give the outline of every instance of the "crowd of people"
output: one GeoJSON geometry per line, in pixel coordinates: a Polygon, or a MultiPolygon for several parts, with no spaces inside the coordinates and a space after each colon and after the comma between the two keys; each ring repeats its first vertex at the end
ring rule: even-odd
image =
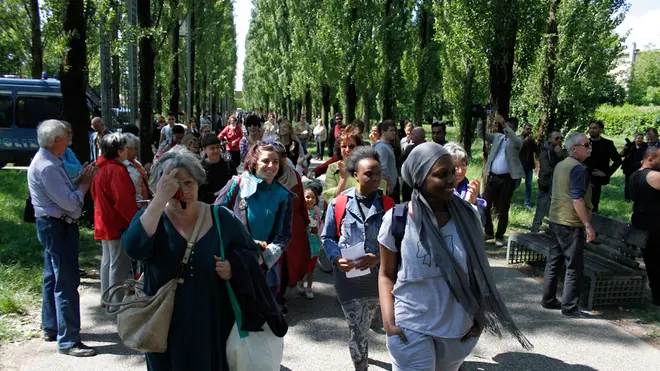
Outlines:
{"type": "MultiPolygon", "coordinates": [[[[534,141],[530,124],[518,136],[518,119],[497,117],[499,132],[486,134],[480,126],[477,131],[490,146],[483,195],[481,181],[466,178],[470,155],[460,144],[446,141],[447,123],[432,122],[430,143],[422,125],[385,120],[363,134],[364,122],[344,123],[342,114],[336,112],[329,128],[319,119],[311,126],[301,114],[295,124],[271,111],[266,117],[229,115],[225,127],[213,127],[207,115],[180,125],[175,114],[157,117],[158,127],[153,136],[154,164],[142,164],[137,160],[140,144],[137,127],[125,127],[120,134],[108,131],[100,118],[93,118],[89,162],[81,165],[70,149],[72,131],[69,123],[49,119],[38,126],[39,151],[28,169],[28,185],[36,219],[37,234],[45,250],[42,322],[45,341],[57,341],[60,352],[74,356],[95,356],[96,350],[82,343],[80,336],[78,245],[78,219],[91,202],[95,240],[101,241],[101,291],[141,274],[147,295],[153,295],[168,281],[179,274],[184,280],[177,290],[166,352],[146,354],[148,370],[229,370],[224,348],[237,319],[231,308],[229,286],[243,311],[240,331],[258,331],[266,326],[279,337],[286,336],[286,291],[291,288],[312,301],[314,273],[322,251],[333,265],[332,279],[347,325],[349,352],[356,370],[368,369],[368,332],[380,312],[394,370],[457,370],[475,346],[483,330],[499,333],[502,327],[514,335],[525,348],[532,347],[513,321],[495,286],[485,251],[485,242],[492,239],[503,247],[513,192],[525,179],[525,206],[532,208],[532,183],[537,160],[540,165],[535,219],[531,231],[539,231],[543,218],[548,216],[557,241],[547,261],[542,306],[578,318],[584,244],[595,238],[589,215],[597,210],[601,190],[623,161],[627,183],[626,198],[633,201],[633,225],[657,234],[650,207],[641,200],[660,197],[660,156],[657,131],[649,129],[646,144],[641,133],[620,152],[602,134],[603,124],[595,120],[589,127],[589,134],[571,133],[563,146],[563,134],[553,131],[542,144],[534,141]],[[556,299],[557,276],[564,259],[567,263],[563,300],[556,299]],[[328,146],[328,160],[309,171],[312,142],[321,161],[328,146]],[[498,225],[495,230],[491,214],[496,213],[498,225]],[[227,258],[219,258],[223,247],[227,258]]],[[[660,304],[660,281],[649,272],[655,302],[660,304]]],[[[658,266],[656,252],[644,254],[648,267],[658,266]]]]}

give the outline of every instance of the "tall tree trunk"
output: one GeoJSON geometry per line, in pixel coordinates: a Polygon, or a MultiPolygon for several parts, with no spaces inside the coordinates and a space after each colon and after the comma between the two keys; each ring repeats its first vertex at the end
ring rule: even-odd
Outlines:
{"type": "Polygon", "coordinates": [[[118,108],[121,106],[120,99],[121,86],[120,63],[119,52],[117,48],[112,47],[113,43],[116,43],[119,39],[119,24],[121,16],[119,9],[118,1],[112,1],[110,6],[114,11],[114,18],[112,21],[110,33],[111,57],[111,104],[113,108],[118,108]]]}
{"type": "Polygon", "coordinates": [[[32,58],[31,75],[33,79],[41,79],[43,68],[43,52],[41,36],[40,12],[38,0],[30,0],[29,3],[30,7],[31,29],[31,50],[32,58]]]}
{"type": "Polygon", "coordinates": [[[194,0],[193,1],[191,7],[190,22],[190,26],[189,30],[194,34],[189,36],[190,44],[190,67],[189,65],[190,73],[190,79],[191,89],[189,99],[190,112],[187,111],[188,119],[195,119],[195,122],[199,120],[199,115],[195,116],[193,113],[193,109],[196,103],[199,108],[199,103],[195,100],[200,98],[195,96],[195,49],[195,9],[194,0]]]}
{"type": "Polygon", "coordinates": [[[314,124],[316,122],[313,116],[312,108],[313,104],[311,89],[308,87],[305,94],[304,104],[305,106],[305,112],[307,120],[310,124],[314,124]]]}
{"type": "Polygon", "coordinates": [[[418,23],[419,41],[419,48],[420,52],[418,57],[417,72],[417,88],[415,94],[415,114],[414,119],[416,123],[422,123],[424,120],[424,111],[425,99],[428,88],[429,77],[424,75],[428,72],[426,68],[432,63],[438,63],[440,60],[432,60],[431,48],[431,44],[436,42],[433,40],[434,30],[434,17],[431,12],[432,10],[432,0],[424,0],[419,7],[419,19],[418,23]]]}
{"type": "MultiPolygon", "coordinates": [[[[474,129],[472,124],[473,122],[471,113],[472,103],[472,87],[474,80],[474,74],[475,72],[470,60],[468,57],[465,67],[466,77],[463,85],[462,108],[460,127],[460,135],[459,140],[463,147],[467,149],[471,148],[474,136],[474,129]]],[[[471,151],[468,150],[468,156],[471,156],[471,151]]]]}
{"type": "Polygon", "coordinates": [[[364,125],[363,129],[362,127],[363,133],[369,133],[370,121],[370,117],[371,103],[369,94],[366,91],[362,93],[361,103],[362,107],[362,120],[364,124],[364,125]]]}
{"type": "Polygon", "coordinates": [[[171,94],[170,97],[168,110],[178,116],[180,95],[179,73],[180,75],[179,50],[180,41],[179,32],[179,20],[176,14],[176,10],[178,6],[178,0],[170,0],[170,7],[172,12],[174,13],[170,22],[170,51],[172,55],[170,90],[171,94]]]}
{"type": "Polygon", "coordinates": [[[333,101],[332,105],[333,113],[335,114],[339,112],[341,112],[341,108],[339,100],[335,97],[333,97],[333,101]]]}
{"type": "Polygon", "coordinates": [[[151,136],[154,129],[153,114],[153,98],[155,74],[155,59],[153,47],[153,37],[150,31],[152,26],[150,0],[138,0],[137,7],[138,24],[142,31],[139,41],[139,57],[140,95],[139,99],[140,119],[140,158],[144,164],[153,161],[153,153],[151,147],[151,136]]]}
{"type": "Polygon", "coordinates": [[[403,29],[404,24],[408,22],[405,12],[406,2],[402,0],[385,0],[384,19],[382,50],[383,62],[383,93],[382,97],[383,113],[383,120],[389,119],[396,120],[397,96],[398,83],[401,77],[400,63],[403,51],[399,34],[403,29]]]}
{"type": "MultiPolygon", "coordinates": [[[[489,102],[491,106],[492,112],[488,120],[488,128],[483,128],[489,132],[496,132],[498,129],[498,124],[495,119],[498,114],[507,119],[509,114],[513,79],[513,68],[515,56],[515,50],[517,34],[517,0],[499,0],[494,3],[494,16],[492,17],[494,24],[494,37],[492,41],[491,51],[488,57],[490,82],[489,83],[489,102]]],[[[484,170],[487,159],[488,153],[488,147],[484,140],[483,155],[483,164],[484,170]]]]}
{"type": "Polygon", "coordinates": [[[345,119],[344,124],[352,124],[356,117],[355,113],[357,104],[357,95],[356,86],[352,76],[348,76],[345,81],[346,107],[345,119]]]}
{"type": "Polygon", "coordinates": [[[558,38],[556,13],[561,0],[551,0],[549,15],[547,23],[547,45],[545,53],[545,62],[541,82],[541,98],[539,123],[537,133],[537,140],[539,143],[543,142],[544,135],[548,134],[554,130],[556,118],[556,96],[554,92],[554,83],[556,71],[555,68],[558,38]]]}
{"type": "Polygon", "coordinates": [[[83,0],[69,0],[66,4],[63,15],[63,32],[69,36],[67,40],[67,48],[63,62],[63,71],[61,77],[61,87],[64,118],[73,126],[73,150],[77,157],[83,162],[90,158],[88,136],[88,129],[90,125],[90,119],[87,107],[86,94],[87,82],[85,78],[86,60],[86,20],[83,0]]]}
{"type": "Polygon", "coordinates": [[[162,114],[163,112],[163,90],[162,83],[159,82],[156,87],[155,106],[155,110],[158,114],[162,114]]]}
{"type": "Polygon", "coordinates": [[[329,117],[330,107],[330,88],[328,84],[321,84],[321,114],[322,122],[327,131],[329,129],[329,117]]]}

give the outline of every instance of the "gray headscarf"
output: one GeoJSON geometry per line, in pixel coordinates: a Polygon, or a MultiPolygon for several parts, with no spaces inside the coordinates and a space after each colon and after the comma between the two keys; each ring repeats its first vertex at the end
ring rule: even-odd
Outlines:
{"type": "Polygon", "coordinates": [[[455,195],[447,205],[449,214],[453,220],[466,251],[468,271],[464,272],[446,245],[433,211],[421,192],[425,180],[433,165],[443,156],[449,156],[448,151],[441,145],[429,141],[418,145],[412,151],[403,165],[402,172],[403,179],[413,190],[411,200],[414,218],[422,244],[438,266],[452,294],[468,313],[474,317],[481,328],[501,337],[500,325],[513,334],[525,349],[531,349],[532,345],[517,327],[499,294],[493,278],[485,251],[484,235],[479,221],[470,204],[455,195]]]}

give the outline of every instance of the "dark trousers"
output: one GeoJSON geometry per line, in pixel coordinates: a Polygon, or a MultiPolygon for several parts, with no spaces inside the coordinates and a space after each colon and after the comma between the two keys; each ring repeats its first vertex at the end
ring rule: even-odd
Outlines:
{"type": "Polygon", "coordinates": [[[602,187],[604,186],[595,184],[592,183],[592,196],[591,200],[592,202],[593,208],[592,212],[598,212],[598,207],[601,195],[602,187]]]}
{"type": "Polygon", "coordinates": [[[649,281],[649,286],[651,290],[654,304],[660,305],[660,234],[655,235],[651,234],[647,240],[646,247],[643,251],[643,258],[645,263],[648,281],[649,281]]]}
{"type": "Polygon", "coordinates": [[[400,203],[401,191],[400,181],[397,178],[397,181],[394,187],[393,188],[392,192],[387,195],[392,198],[395,204],[396,203],[400,203]]]}
{"type": "Polygon", "coordinates": [[[542,225],[543,219],[548,216],[551,202],[551,193],[543,191],[539,189],[537,195],[536,207],[535,214],[532,225],[531,230],[533,232],[539,232],[542,225]]]}
{"type": "Polygon", "coordinates": [[[316,145],[317,156],[320,160],[324,156],[325,142],[323,141],[318,140],[318,138],[317,136],[316,145]]]}
{"type": "Polygon", "coordinates": [[[630,176],[633,174],[624,174],[625,178],[624,191],[624,198],[627,202],[628,201],[632,199],[630,186],[629,183],[630,176]]]}
{"type": "Polygon", "coordinates": [[[240,151],[241,150],[236,150],[238,151],[229,151],[229,152],[231,156],[232,162],[234,162],[235,166],[239,166],[241,162],[240,151]]]}
{"type": "Polygon", "coordinates": [[[327,143],[328,149],[328,156],[331,157],[333,156],[334,152],[335,139],[334,136],[334,127],[332,127],[330,131],[328,133],[327,143]]]}
{"type": "Polygon", "coordinates": [[[572,227],[551,223],[550,227],[555,236],[557,243],[550,247],[549,254],[546,264],[544,275],[543,304],[550,304],[556,300],[556,294],[558,283],[558,275],[564,264],[566,268],[564,283],[563,297],[561,301],[562,312],[569,312],[579,310],[578,305],[580,295],[582,278],[584,269],[584,259],[585,229],[582,227],[572,227]]]}
{"type": "Polygon", "coordinates": [[[45,335],[57,335],[59,349],[66,349],[70,348],[80,341],[80,312],[78,288],[80,281],[78,260],[79,246],[79,232],[77,224],[68,224],[62,220],[50,218],[36,218],[36,226],[38,238],[44,248],[44,272],[42,298],[42,326],[45,335]]]}
{"type": "Polygon", "coordinates": [[[511,178],[509,174],[497,175],[492,173],[488,176],[485,191],[483,196],[487,203],[485,218],[486,216],[485,235],[493,236],[492,208],[495,207],[498,219],[498,227],[495,237],[499,239],[503,238],[507,228],[508,222],[508,215],[513,194],[515,188],[515,181],[511,178]]]}

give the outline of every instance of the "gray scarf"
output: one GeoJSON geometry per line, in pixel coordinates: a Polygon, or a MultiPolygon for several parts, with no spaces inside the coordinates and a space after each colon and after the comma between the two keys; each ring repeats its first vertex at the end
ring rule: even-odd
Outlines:
{"type": "Polygon", "coordinates": [[[501,337],[500,325],[514,335],[525,349],[530,350],[532,345],[518,328],[500,296],[494,281],[485,251],[484,234],[476,214],[469,203],[456,196],[448,203],[448,211],[455,224],[467,255],[468,273],[464,272],[446,245],[433,211],[421,192],[423,184],[432,167],[441,156],[449,155],[448,151],[439,144],[427,142],[418,145],[412,151],[403,166],[402,173],[403,180],[413,189],[411,200],[415,224],[424,247],[431,255],[438,266],[452,294],[468,313],[474,317],[481,328],[501,337]]]}

